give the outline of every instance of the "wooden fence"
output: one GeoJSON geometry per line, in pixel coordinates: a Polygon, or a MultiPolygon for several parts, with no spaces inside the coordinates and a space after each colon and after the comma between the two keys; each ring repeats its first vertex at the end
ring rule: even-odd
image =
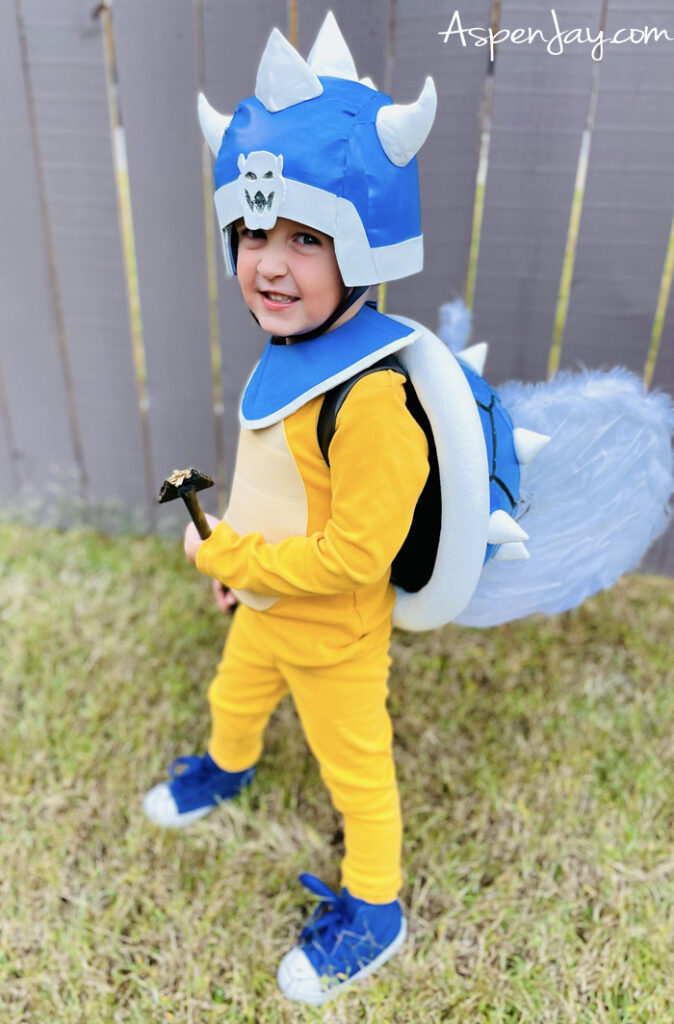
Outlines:
{"type": "MultiPolygon", "coordinates": [[[[155,498],[163,477],[175,467],[194,464],[216,476],[221,500],[233,465],[238,394],[265,340],[244,309],[235,283],[224,278],[212,208],[209,162],[194,114],[198,88],[224,113],[253,91],[258,59],[274,24],[306,55],[327,8],[316,0],[93,0],[4,0],[0,5],[0,47],[2,187],[0,191],[0,500],[11,510],[37,509],[37,519],[159,529],[167,527],[155,498]]],[[[566,0],[557,12],[535,0],[331,0],[360,72],[403,103],[416,98],[427,72],[435,77],[440,102],[434,128],[420,155],[426,260],[424,273],[387,287],[387,311],[408,314],[435,327],[439,304],[463,294],[474,312],[474,340],[490,340],[489,378],[496,384],[508,378],[542,379],[550,368],[623,364],[646,377],[646,384],[674,392],[674,314],[670,290],[674,260],[674,14],[665,0],[566,0]],[[548,40],[555,33],[554,15],[562,32],[581,27],[595,36],[651,27],[666,29],[670,37],[605,45],[600,61],[577,35],[554,54],[539,37],[523,44],[515,29],[539,29],[548,40]],[[501,30],[494,58],[473,37],[441,34],[453,27],[501,30]]],[[[671,530],[647,558],[646,569],[674,573],[674,535],[671,530]]]]}

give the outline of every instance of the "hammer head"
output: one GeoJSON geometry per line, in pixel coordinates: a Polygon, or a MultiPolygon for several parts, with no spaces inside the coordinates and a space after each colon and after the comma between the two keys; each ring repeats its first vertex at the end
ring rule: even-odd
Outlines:
{"type": "Polygon", "coordinates": [[[213,486],[214,482],[211,478],[195,469],[191,468],[184,470],[175,470],[164,482],[158,497],[158,503],[164,503],[197,491],[213,486]]]}

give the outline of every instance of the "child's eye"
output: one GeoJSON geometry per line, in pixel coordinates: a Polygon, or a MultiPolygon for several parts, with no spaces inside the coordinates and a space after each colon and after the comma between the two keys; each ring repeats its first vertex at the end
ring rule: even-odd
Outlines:
{"type": "Polygon", "coordinates": [[[263,229],[249,229],[244,226],[239,229],[239,238],[266,239],[266,234],[263,229]]]}
{"type": "Polygon", "coordinates": [[[320,246],[321,244],[320,240],[315,236],[311,234],[303,232],[296,236],[298,241],[303,245],[316,245],[320,246]]]}

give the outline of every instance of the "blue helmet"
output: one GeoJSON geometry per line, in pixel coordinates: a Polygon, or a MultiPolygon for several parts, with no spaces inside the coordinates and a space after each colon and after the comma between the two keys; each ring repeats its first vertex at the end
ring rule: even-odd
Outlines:
{"type": "Polygon", "coordinates": [[[359,80],[354,63],[333,14],[329,11],[306,62],[277,29],[273,29],[259,65],[254,96],[242,101],[231,118],[218,114],[201,94],[198,112],[202,129],[215,158],[215,203],[223,238],[227,273],[236,273],[231,233],[232,224],[242,216],[248,228],[270,229],[279,215],[315,228],[333,237],[336,257],[345,286],[368,285],[407,276],[423,269],[423,252],[416,154],[428,135],[435,115],[436,95],[432,79],[428,77],[417,102],[406,106],[397,105],[368,79],[359,80]]]}

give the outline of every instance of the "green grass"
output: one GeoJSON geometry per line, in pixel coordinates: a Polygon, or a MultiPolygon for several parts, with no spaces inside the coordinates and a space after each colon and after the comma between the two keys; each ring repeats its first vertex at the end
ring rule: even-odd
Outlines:
{"type": "Polygon", "coordinates": [[[64,533],[0,524],[0,713],[2,717],[0,1020],[5,1024],[147,1024],[151,1022],[442,1022],[461,1024],[588,1022],[659,1024],[674,1019],[674,848],[674,653],[674,581],[634,576],[577,610],[548,620],[532,619],[483,632],[450,626],[430,634],[395,633],[391,704],[406,829],[404,860],[410,938],[404,950],[370,982],[321,1011],[288,1005],[276,991],[275,965],[293,940],[310,904],[295,875],[308,869],[337,884],[341,833],[288,701],[272,720],[256,784],[242,797],[185,833],[162,832],[144,820],[139,801],[174,755],[201,750],[209,732],[205,692],[227,625],[212,603],[207,581],[184,561],[178,543],[72,531],[64,533]]]}

